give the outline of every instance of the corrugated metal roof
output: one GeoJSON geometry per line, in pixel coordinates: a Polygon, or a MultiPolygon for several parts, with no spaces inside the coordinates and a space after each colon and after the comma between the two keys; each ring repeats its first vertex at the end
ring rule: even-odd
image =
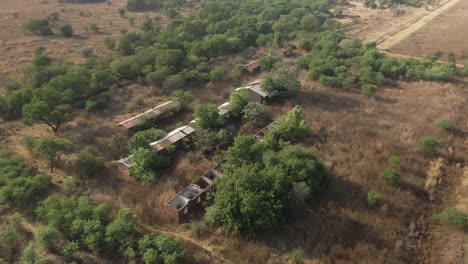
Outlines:
{"type": "Polygon", "coordinates": [[[255,84],[257,85],[250,86],[249,89],[262,96],[263,97],[267,97],[268,95],[268,93],[262,89],[260,84],[255,84]]]}
{"type": "Polygon", "coordinates": [[[142,118],[153,118],[158,116],[169,111],[180,107],[180,104],[176,101],[169,101],[159,105],[152,109],[146,111],[135,116],[124,121],[119,123],[118,126],[122,126],[127,129],[131,128],[140,124],[142,118]]]}
{"type": "Polygon", "coordinates": [[[195,129],[189,126],[184,126],[176,129],[172,131],[165,137],[155,142],[151,143],[150,144],[150,145],[153,149],[155,152],[159,152],[164,149],[168,146],[174,144],[184,138],[191,134],[195,131],[195,129]]]}
{"type": "Polygon", "coordinates": [[[125,158],[123,158],[117,161],[117,162],[122,164],[129,168],[133,166],[133,162],[132,159],[133,155],[131,155],[125,158]]]}

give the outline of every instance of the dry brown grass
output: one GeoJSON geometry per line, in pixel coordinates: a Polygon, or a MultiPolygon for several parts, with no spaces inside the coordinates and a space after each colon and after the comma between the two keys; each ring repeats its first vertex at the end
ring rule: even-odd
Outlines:
{"type": "MultiPolygon", "coordinates": [[[[126,6],[126,0],[112,0],[109,5],[105,2],[93,4],[63,4],[56,1],[28,0],[3,0],[0,9],[0,53],[2,57],[0,64],[0,86],[6,85],[11,80],[15,80],[19,75],[18,70],[26,64],[31,62],[35,47],[42,46],[46,48],[46,53],[58,60],[66,59],[75,62],[83,62],[84,60],[80,53],[81,48],[90,47],[94,49],[96,55],[102,54],[106,49],[102,41],[107,37],[117,37],[121,35],[120,30],[125,29],[129,31],[138,30],[145,17],[156,17],[159,13],[128,13],[127,17],[135,18],[135,26],[131,26],[127,18],[121,18],[117,10],[126,6]],[[72,38],[64,38],[57,36],[37,36],[27,35],[22,28],[23,24],[30,19],[45,19],[53,12],[58,12],[60,16],[59,21],[53,23],[55,32],[59,24],[70,23],[73,27],[76,36],[72,38]],[[89,27],[93,23],[99,25],[100,33],[96,34],[88,31],[89,27]],[[83,16],[79,13],[92,14],[83,16]]],[[[163,17],[160,23],[165,24],[167,20],[163,17]]]]}

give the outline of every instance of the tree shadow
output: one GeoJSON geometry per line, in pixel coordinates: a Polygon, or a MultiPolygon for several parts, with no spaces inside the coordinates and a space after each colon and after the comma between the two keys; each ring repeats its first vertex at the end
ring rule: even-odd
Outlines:
{"type": "Polygon", "coordinates": [[[315,90],[308,90],[306,91],[302,91],[300,95],[295,98],[295,103],[301,105],[311,105],[322,109],[327,111],[334,112],[342,112],[343,110],[350,111],[357,111],[363,104],[347,95],[342,95],[338,93],[334,94],[324,92],[315,90]]]}

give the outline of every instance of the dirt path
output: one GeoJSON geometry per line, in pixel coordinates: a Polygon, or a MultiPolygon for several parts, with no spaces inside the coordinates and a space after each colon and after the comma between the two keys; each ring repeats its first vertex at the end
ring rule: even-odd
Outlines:
{"type": "Polygon", "coordinates": [[[162,233],[181,238],[185,241],[193,244],[208,252],[212,258],[215,264],[216,263],[228,263],[230,264],[234,262],[232,262],[224,258],[224,257],[217,253],[217,250],[209,244],[209,240],[207,241],[199,241],[194,239],[190,237],[185,233],[181,232],[175,232],[162,230],[158,229],[145,225],[141,225],[141,227],[142,227],[148,231],[158,233],[162,233]]]}
{"type": "MultiPolygon", "coordinates": [[[[401,59],[399,58],[407,58],[422,59],[419,57],[406,55],[402,54],[398,54],[394,53],[384,50],[379,50],[382,52],[386,55],[390,57],[401,59]]],[[[456,66],[458,68],[463,69],[465,65],[457,63],[456,66]]],[[[442,64],[447,63],[445,62],[440,60],[436,60],[437,63],[441,63],[442,64]]]]}
{"type": "Polygon", "coordinates": [[[377,43],[379,49],[386,50],[390,48],[422,27],[446,10],[458,3],[461,0],[446,0],[433,7],[422,8],[412,11],[412,12],[397,19],[388,24],[384,25],[377,30],[371,33],[366,37],[365,42],[369,42],[373,41],[377,43]]]}

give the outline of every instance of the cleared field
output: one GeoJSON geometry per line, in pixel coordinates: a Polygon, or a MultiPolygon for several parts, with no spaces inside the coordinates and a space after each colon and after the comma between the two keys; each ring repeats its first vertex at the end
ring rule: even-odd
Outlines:
{"type": "Polygon", "coordinates": [[[145,17],[154,17],[158,13],[129,13],[124,18],[120,16],[118,10],[126,5],[126,0],[117,0],[93,4],[65,4],[54,1],[28,0],[1,0],[0,5],[0,53],[2,57],[0,64],[0,86],[5,85],[19,77],[21,67],[31,62],[34,55],[35,47],[42,46],[46,48],[46,53],[55,59],[64,59],[76,62],[82,62],[86,59],[81,56],[80,52],[83,47],[90,47],[94,49],[94,53],[98,54],[105,50],[103,40],[107,37],[118,37],[123,29],[127,31],[137,30],[145,17]],[[59,25],[68,23],[72,25],[75,37],[67,38],[57,36],[36,36],[26,33],[23,29],[24,23],[31,19],[46,19],[53,12],[59,13],[59,21],[51,22],[52,30],[57,33],[59,25]],[[90,32],[89,27],[95,23],[100,29],[98,33],[90,32]],[[133,25],[129,21],[134,19],[133,25]]]}
{"type": "Polygon", "coordinates": [[[468,28],[468,1],[458,1],[457,3],[430,21],[415,32],[392,46],[387,47],[391,52],[401,54],[415,56],[421,56],[425,54],[433,54],[438,56],[442,60],[447,60],[449,56],[454,56],[460,63],[464,63],[468,62],[468,33],[465,28],[468,28]]]}

